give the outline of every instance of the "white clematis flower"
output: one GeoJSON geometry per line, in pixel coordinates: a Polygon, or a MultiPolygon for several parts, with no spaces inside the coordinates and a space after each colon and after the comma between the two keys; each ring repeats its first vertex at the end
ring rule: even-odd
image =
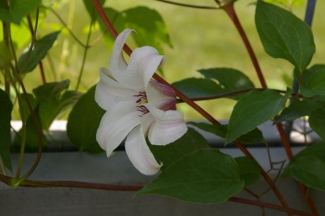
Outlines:
{"type": "Polygon", "coordinates": [[[143,174],[150,175],[157,173],[162,165],[157,162],[150,150],[145,140],[147,136],[150,142],[155,145],[166,145],[178,139],[186,133],[187,127],[183,120],[183,113],[176,111],[176,97],[175,92],[171,88],[152,79],[153,75],[159,66],[163,65],[165,61],[165,57],[160,55],[156,49],[148,46],[135,49],[130,57],[129,64],[126,63],[121,52],[128,36],[133,31],[126,28],[117,38],[115,42],[110,62],[110,70],[103,68],[100,69],[100,80],[96,87],[95,100],[106,112],[102,118],[97,133],[97,141],[109,156],[116,147],[127,137],[125,143],[125,149],[128,156],[133,165],[143,174]]]}

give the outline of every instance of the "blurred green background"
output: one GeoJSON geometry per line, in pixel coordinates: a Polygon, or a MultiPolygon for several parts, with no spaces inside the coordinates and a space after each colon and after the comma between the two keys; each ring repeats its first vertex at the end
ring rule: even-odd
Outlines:
{"type": "MultiPolygon", "coordinates": [[[[245,73],[255,83],[256,87],[260,87],[255,71],[239,35],[233,24],[224,11],[220,10],[207,10],[182,7],[151,0],[129,0],[127,1],[106,1],[105,6],[121,11],[138,6],[145,6],[157,10],[161,15],[168,29],[173,48],[164,45],[164,51],[167,61],[163,69],[165,79],[171,83],[190,77],[201,77],[195,70],[217,67],[235,68],[245,73]]],[[[237,13],[253,47],[267,81],[269,88],[286,89],[287,84],[282,77],[291,77],[293,67],[286,61],[269,57],[264,51],[256,31],[254,23],[254,1],[240,0],[235,3],[237,13]]],[[[43,61],[48,82],[70,79],[70,89],[75,89],[84,53],[83,47],[76,43],[67,30],[63,30],[47,58],[43,61]]],[[[108,67],[111,49],[101,37],[102,33],[97,27],[92,34],[90,41],[101,39],[88,50],[87,60],[85,64],[83,77],[79,91],[86,91],[91,86],[97,83],[99,76],[98,72],[100,67],[108,67]]],[[[73,0],[69,1],[65,0],[54,4],[54,9],[68,25],[79,39],[85,43],[90,23],[90,18],[82,1],[73,0]]],[[[312,28],[316,45],[316,53],[311,64],[324,62],[325,50],[325,43],[324,39],[325,31],[325,17],[322,13],[325,6],[325,1],[318,1],[312,28]]],[[[208,111],[216,118],[220,120],[229,118],[235,101],[228,99],[220,99],[197,103],[208,111]]],[[[48,12],[47,16],[40,24],[39,28],[42,36],[55,30],[60,30],[62,26],[52,12],[48,12]]],[[[29,92],[42,83],[37,68],[32,73],[28,73],[24,80],[29,92]]],[[[202,119],[201,115],[185,104],[180,104],[177,108],[185,113],[186,119],[202,119]]],[[[305,0],[301,6],[295,6],[291,8],[292,12],[303,20],[305,9],[305,0]]],[[[213,0],[197,1],[193,0],[182,1],[188,4],[197,4],[209,6],[216,6],[213,0]]],[[[16,37],[21,37],[22,43],[28,41],[28,31],[25,35],[17,33],[16,37]]],[[[131,38],[128,42],[132,49],[137,48],[131,38]]]]}

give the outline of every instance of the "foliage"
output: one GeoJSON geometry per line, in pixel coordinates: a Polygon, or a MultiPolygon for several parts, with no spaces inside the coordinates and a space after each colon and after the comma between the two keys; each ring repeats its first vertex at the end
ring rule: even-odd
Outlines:
{"type": "MultiPolygon", "coordinates": [[[[298,1],[291,2],[282,0],[265,1],[259,0],[255,6],[255,24],[263,48],[270,57],[280,58],[292,65],[293,76],[300,88],[270,89],[263,85],[264,77],[244,32],[240,28],[240,22],[235,19],[234,2],[228,0],[226,4],[216,4],[226,11],[238,29],[255,67],[263,88],[257,88],[246,71],[225,67],[214,67],[198,70],[197,77],[189,77],[172,84],[180,102],[186,102],[213,124],[188,122],[189,130],[183,137],[166,146],[148,145],[156,160],[163,164],[160,175],[137,192],[136,196],[147,194],[156,194],[198,203],[209,204],[225,202],[244,189],[254,185],[263,177],[270,184],[270,188],[274,190],[273,183],[260,165],[247,151],[246,147],[262,143],[268,148],[267,141],[258,127],[269,120],[277,125],[284,147],[289,152],[290,147],[284,134],[282,124],[302,118],[307,120],[311,128],[320,138],[321,142],[308,146],[293,157],[282,172],[281,176],[290,177],[310,188],[325,191],[325,183],[325,108],[325,64],[311,64],[316,48],[312,28],[285,8],[271,3],[278,3],[290,7],[301,3],[298,1]],[[209,100],[217,108],[223,105],[218,103],[218,98],[231,98],[235,103],[228,124],[221,125],[193,101],[209,100]],[[225,144],[233,143],[243,151],[245,156],[235,158],[209,146],[207,140],[196,130],[202,130],[224,139],[225,144]]],[[[154,46],[162,55],[165,47],[173,47],[167,28],[159,12],[148,7],[140,6],[119,11],[113,7],[114,2],[110,2],[103,9],[104,14],[97,13],[98,8],[90,1],[83,1],[90,20],[86,43],[83,43],[55,11],[55,6],[46,6],[40,1],[21,1],[10,0],[0,2],[0,19],[2,23],[2,40],[0,44],[0,70],[2,75],[0,93],[0,177],[6,175],[6,169],[14,172],[11,163],[11,151],[21,152],[18,170],[22,168],[23,154],[28,151],[38,152],[38,157],[47,148],[51,124],[62,116],[67,117],[67,135],[72,144],[80,151],[91,153],[99,153],[103,152],[96,140],[96,132],[104,111],[96,103],[94,98],[95,86],[88,86],[81,90],[84,67],[89,58],[88,51],[101,37],[111,49],[114,43],[113,33],[101,19],[105,15],[118,33],[127,28],[135,29],[134,41],[137,46],[154,46]],[[68,33],[72,36],[83,50],[85,56],[80,62],[80,70],[76,77],[77,83],[74,89],[70,86],[70,80],[62,80],[55,75],[46,77],[44,72],[43,61],[51,59],[51,50],[60,42],[60,35],[68,33]],[[60,27],[50,31],[40,30],[42,19],[52,13],[57,15],[61,21],[60,27]],[[11,129],[10,124],[12,113],[15,108],[20,115],[23,127],[18,131],[14,131],[15,139],[10,138],[11,129]],[[30,90],[25,88],[25,81],[29,74],[40,72],[41,81],[30,90]],[[102,35],[92,43],[90,39],[97,26],[102,35]],[[15,31],[20,32],[20,37],[12,36],[15,31]],[[30,34],[26,40],[26,30],[30,34]],[[29,45],[24,44],[29,39],[29,45]]],[[[23,182],[28,176],[21,178],[18,171],[14,180],[23,182]]],[[[224,42],[219,39],[216,43],[226,43],[226,37],[224,42]]],[[[203,53],[196,58],[205,58],[203,53]]],[[[279,200],[283,203],[283,199],[278,195],[279,200]]],[[[103,56],[108,51],[104,49],[103,56]]],[[[106,1],[99,1],[102,5],[106,1]]]]}

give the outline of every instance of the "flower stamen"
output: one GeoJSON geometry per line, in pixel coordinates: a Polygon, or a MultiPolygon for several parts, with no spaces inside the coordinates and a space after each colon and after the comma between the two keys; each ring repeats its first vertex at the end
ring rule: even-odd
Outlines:
{"type": "Polygon", "coordinates": [[[136,95],[133,96],[139,98],[136,101],[137,110],[141,113],[139,116],[139,117],[143,117],[145,114],[149,113],[149,111],[146,106],[142,105],[148,103],[146,92],[142,91],[140,92],[136,95]]]}

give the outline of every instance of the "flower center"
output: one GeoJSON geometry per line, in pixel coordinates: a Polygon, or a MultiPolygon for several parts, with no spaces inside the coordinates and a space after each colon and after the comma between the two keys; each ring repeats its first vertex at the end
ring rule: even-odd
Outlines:
{"type": "Polygon", "coordinates": [[[133,96],[136,97],[137,97],[136,103],[137,105],[136,104],[137,109],[140,113],[139,117],[140,116],[141,117],[148,113],[149,113],[149,111],[146,107],[146,106],[142,105],[148,103],[146,92],[142,91],[140,92],[136,95],[133,96]]]}

